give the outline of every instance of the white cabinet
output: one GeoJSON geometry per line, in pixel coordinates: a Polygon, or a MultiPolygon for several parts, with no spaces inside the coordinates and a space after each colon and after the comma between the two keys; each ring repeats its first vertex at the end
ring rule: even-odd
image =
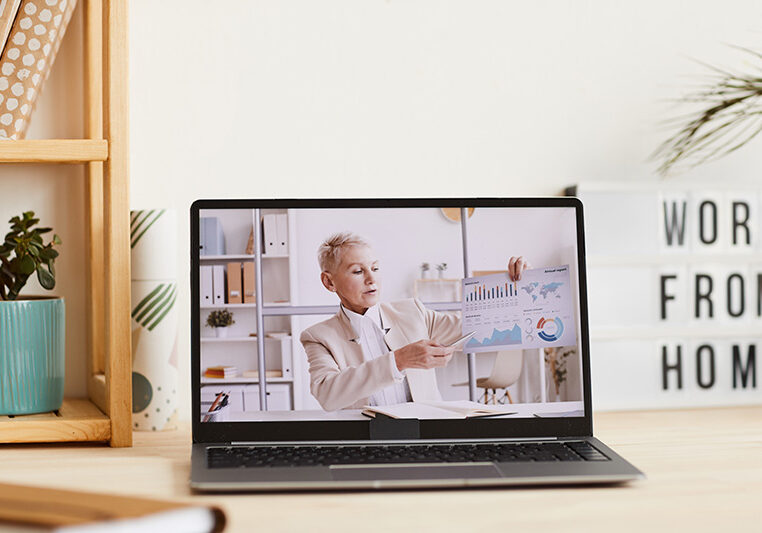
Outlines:
{"type": "MultiPolygon", "coordinates": [[[[291,394],[291,386],[287,383],[268,383],[266,392],[267,396],[267,405],[268,411],[283,411],[292,409],[291,394]]],[[[243,392],[244,406],[245,411],[256,411],[260,410],[259,392],[259,385],[246,385],[243,392]]]]}

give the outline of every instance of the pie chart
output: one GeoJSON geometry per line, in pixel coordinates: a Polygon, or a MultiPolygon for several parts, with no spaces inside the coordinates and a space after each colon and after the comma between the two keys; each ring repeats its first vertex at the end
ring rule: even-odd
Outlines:
{"type": "Polygon", "coordinates": [[[543,317],[539,319],[536,327],[538,331],[538,337],[544,341],[549,342],[553,342],[558,341],[563,333],[564,329],[562,320],[558,317],[552,320],[543,317]]]}

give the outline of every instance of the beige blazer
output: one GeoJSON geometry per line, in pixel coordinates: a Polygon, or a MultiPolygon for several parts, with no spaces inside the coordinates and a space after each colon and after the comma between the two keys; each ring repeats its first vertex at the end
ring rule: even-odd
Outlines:
{"type": "MultiPolygon", "coordinates": [[[[393,354],[365,362],[359,339],[345,314],[340,310],[336,315],[303,331],[300,338],[308,357],[311,392],[325,410],[330,411],[347,408],[360,409],[369,402],[369,395],[395,383],[389,359],[393,354]]],[[[419,300],[413,298],[390,303],[381,303],[379,307],[383,326],[389,328],[384,338],[391,351],[423,339],[430,339],[446,345],[461,336],[461,321],[458,315],[427,310],[419,300]]],[[[441,400],[434,369],[406,369],[406,374],[413,401],[441,400]]]]}

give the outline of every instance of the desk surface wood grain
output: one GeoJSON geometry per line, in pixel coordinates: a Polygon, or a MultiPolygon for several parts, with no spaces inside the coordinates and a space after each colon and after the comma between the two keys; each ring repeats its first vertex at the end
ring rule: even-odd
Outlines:
{"type": "Polygon", "coordinates": [[[216,502],[228,513],[229,531],[473,531],[579,531],[584,530],[637,531],[677,529],[696,531],[761,530],[762,517],[762,407],[745,407],[667,411],[602,413],[594,416],[595,435],[645,472],[649,479],[621,487],[585,488],[445,490],[349,493],[322,493],[196,496],[188,490],[190,439],[188,428],[164,433],[134,433],[134,448],[116,449],[94,444],[0,445],[0,481],[203,502],[216,502]]]}

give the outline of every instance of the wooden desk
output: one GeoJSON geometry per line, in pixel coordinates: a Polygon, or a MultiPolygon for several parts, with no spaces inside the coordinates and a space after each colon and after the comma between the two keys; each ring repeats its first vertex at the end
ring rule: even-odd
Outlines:
{"type": "Polygon", "coordinates": [[[759,530],[762,511],[762,407],[695,410],[603,413],[595,416],[595,434],[646,473],[649,479],[626,486],[609,488],[500,489],[390,492],[191,496],[188,488],[190,439],[189,430],[161,433],[134,433],[134,448],[113,448],[95,445],[0,445],[0,481],[218,503],[227,511],[230,531],[451,531],[640,531],[662,530],[709,531],[759,530]]]}

